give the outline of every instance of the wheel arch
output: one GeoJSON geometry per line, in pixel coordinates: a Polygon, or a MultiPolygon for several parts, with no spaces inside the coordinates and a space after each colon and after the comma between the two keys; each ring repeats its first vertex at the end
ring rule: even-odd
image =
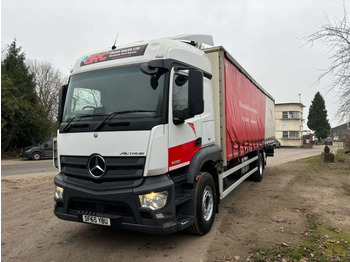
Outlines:
{"type": "MultiPolygon", "coordinates": [[[[198,175],[202,172],[206,172],[210,174],[213,178],[215,184],[217,203],[219,204],[220,200],[219,191],[219,180],[217,171],[216,166],[221,159],[221,150],[219,146],[215,145],[203,148],[197,152],[193,158],[189,167],[188,172],[189,173],[187,182],[191,184],[195,184],[198,175]]],[[[218,205],[216,205],[216,214],[218,211],[218,205]]]]}
{"type": "Polygon", "coordinates": [[[219,146],[215,145],[207,147],[201,149],[196,153],[192,159],[189,167],[188,172],[189,173],[187,182],[190,183],[194,183],[196,180],[197,175],[202,171],[209,172],[212,176],[217,175],[216,169],[215,167],[218,162],[221,158],[221,150],[219,146]]]}

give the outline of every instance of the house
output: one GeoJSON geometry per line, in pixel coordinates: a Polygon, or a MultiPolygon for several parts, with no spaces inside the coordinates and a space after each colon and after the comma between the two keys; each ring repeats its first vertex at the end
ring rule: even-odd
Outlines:
{"type": "Polygon", "coordinates": [[[333,140],[344,141],[344,140],[346,136],[350,136],[350,122],[348,122],[344,124],[333,128],[331,128],[331,135],[333,139],[333,140]]]}
{"type": "Polygon", "coordinates": [[[290,147],[303,147],[303,109],[305,106],[301,103],[281,103],[279,104],[275,104],[275,135],[276,139],[280,141],[281,146],[290,147]]]}

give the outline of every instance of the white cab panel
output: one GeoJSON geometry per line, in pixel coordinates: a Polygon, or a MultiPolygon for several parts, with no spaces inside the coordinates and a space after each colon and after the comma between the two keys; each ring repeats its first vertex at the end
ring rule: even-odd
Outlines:
{"type": "Polygon", "coordinates": [[[168,125],[161,125],[153,128],[151,134],[149,141],[149,145],[147,155],[146,163],[145,167],[144,176],[150,176],[162,174],[166,173],[168,170],[168,125]]]}
{"type": "Polygon", "coordinates": [[[58,155],[81,156],[89,156],[96,153],[105,156],[146,156],[150,135],[150,131],[121,131],[117,132],[98,132],[76,133],[72,133],[58,134],[58,155]]]}
{"type": "Polygon", "coordinates": [[[203,147],[214,144],[215,142],[215,129],[214,114],[213,93],[212,89],[211,82],[209,79],[204,77],[203,85],[204,87],[204,93],[203,91],[204,99],[204,111],[202,115],[201,113],[202,127],[202,145],[203,147]]]}

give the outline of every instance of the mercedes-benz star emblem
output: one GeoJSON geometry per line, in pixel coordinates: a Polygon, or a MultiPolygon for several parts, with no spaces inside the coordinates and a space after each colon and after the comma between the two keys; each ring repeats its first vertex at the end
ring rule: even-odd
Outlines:
{"type": "Polygon", "coordinates": [[[91,176],[95,178],[100,178],[104,175],[106,170],[106,166],[105,161],[103,157],[99,155],[92,155],[89,160],[88,163],[88,169],[91,176]]]}

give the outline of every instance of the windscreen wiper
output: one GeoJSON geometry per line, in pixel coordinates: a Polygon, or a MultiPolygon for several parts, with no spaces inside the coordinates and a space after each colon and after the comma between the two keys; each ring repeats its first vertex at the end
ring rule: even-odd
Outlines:
{"type": "Polygon", "coordinates": [[[79,120],[85,117],[91,116],[91,114],[78,114],[76,115],[67,123],[63,129],[63,131],[68,131],[70,127],[72,122],[77,119],[79,119],[79,120]]]}
{"type": "Polygon", "coordinates": [[[110,113],[103,121],[94,128],[94,131],[96,131],[100,129],[106,123],[112,119],[117,115],[125,114],[130,113],[137,113],[142,112],[140,113],[147,112],[154,112],[156,111],[142,110],[128,110],[124,111],[119,111],[110,113]]]}

